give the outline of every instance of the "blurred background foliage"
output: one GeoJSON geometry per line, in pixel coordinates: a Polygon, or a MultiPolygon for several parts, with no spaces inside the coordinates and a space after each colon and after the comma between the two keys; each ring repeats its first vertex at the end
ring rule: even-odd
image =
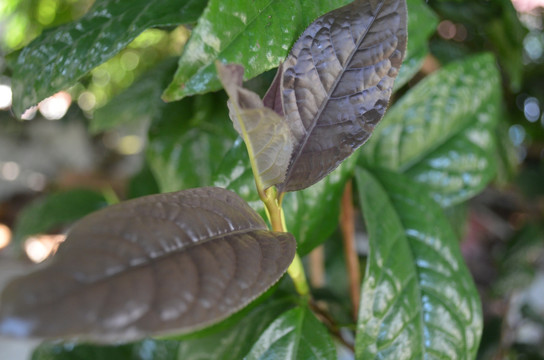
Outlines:
{"type": "MultiPolygon", "coordinates": [[[[62,231],[65,222],[117,200],[158,192],[158,183],[146,162],[143,150],[156,133],[170,133],[172,143],[151,144],[147,156],[170,149],[173,155],[183,129],[173,128],[169,120],[181,108],[179,102],[166,105],[150,102],[151,94],[160,94],[170,79],[156,80],[156,69],[171,67],[171,74],[191,30],[183,26],[148,29],[112,58],[81,78],[76,85],[41,102],[37,109],[28,109],[19,121],[11,113],[11,63],[19,50],[44,31],[81,17],[94,2],[89,0],[0,0],[0,249],[0,259],[11,257],[16,247],[7,247],[10,241],[24,242],[25,256],[36,262],[43,261],[58,245],[58,237],[31,237],[23,229],[32,229],[31,233],[55,235],[62,231]],[[59,222],[35,222],[35,214],[51,213],[59,222]],[[152,126],[147,139],[151,118],[161,118],[152,126]],[[85,209],[73,198],[85,199],[85,209]],[[116,118],[114,124],[104,118],[116,118]]],[[[479,359],[544,359],[544,15],[538,1],[514,1],[518,12],[510,0],[430,0],[426,2],[440,20],[429,41],[430,54],[426,57],[422,69],[400,92],[406,91],[427,74],[452,61],[483,50],[495,52],[503,77],[503,115],[507,125],[499,129],[501,142],[497,156],[501,159],[499,173],[492,185],[468,204],[447,209],[450,220],[461,238],[463,253],[479,288],[485,314],[485,325],[479,359]]],[[[189,125],[198,126],[207,133],[198,142],[218,133],[227,134],[225,147],[209,151],[223,151],[230,147],[235,132],[218,128],[208,120],[221,115],[210,112],[210,104],[226,100],[220,94],[199,98],[196,104],[183,107],[189,125]]],[[[328,242],[326,248],[329,276],[338,278],[330,288],[321,290],[322,298],[337,299],[338,308],[330,309],[345,317],[346,299],[342,300],[339,294],[346,294],[342,268],[342,249],[334,242],[328,242]]],[[[271,80],[274,74],[265,73],[252,81],[249,86],[262,91],[271,80]]],[[[178,152],[180,158],[192,155],[178,152]]],[[[168,184],[175,188],[180,184],[168,184]]]]}

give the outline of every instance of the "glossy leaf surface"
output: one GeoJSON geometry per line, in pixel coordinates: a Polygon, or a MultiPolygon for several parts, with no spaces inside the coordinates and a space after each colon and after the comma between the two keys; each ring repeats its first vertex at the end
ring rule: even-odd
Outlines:
{"type": "Polygon", "coordinates": [[[406,0],[390,0],[370,1],[358,0],[346,6],[328,13],[314,21],[304,32],[295,44],[265,99],[265,104],[277,104],[281,98],[281,108],[274,107],[276,111],[285,115],[287,122],[296,141],[293,154],[285,180],[278,188],[282,192],[304,189],[322,179],[366,141],[387,108],[393,85],[403,59],[406,46],[406,0]]]}
{"type": "Polygon", "coordinates": [[[172,82],[162,95],[166,101],[174,101],[190,95],[218,90],[221,86],[216,74],[214,63],[217,59],[227,63],[239,63],[246,69],[246,80],[278,66],[285,59],[292,44],[309,24],[320,15],[349,2],[349,0],[211,0],[195,27],[180,59],[178,69],[172,82]]]}
{"type": "Polygon", "coordinates": [[[445,206],[454,205],[467,199],[479,192],[493,177],[496,171],[496,161],[494,153],[496,145],[495,130],[500,109],[500,78],[493,55],[485,54],[469,58],[461,62],[451,63],[424,79],[397,102],[389,111],[369,142],[365,146],[360,158],[364,163],[407,173],[412,178],[429,186],[435,199],[445,206]]]}
{"type": "Polygon", "coordinates": [[[228,105],[230,111],[229,115],[238,134],[244,139],[255,175],[259,184],[264,190],[284,181],[293,148],[293,138],[284,118],[271,109],[264,106],[262,101],[257,94],[242,87],[244,68],[239,65],[231,64],[227,65],[217,62],[216,66],[221,81],[230,98],[228,105]]]}
{"type": "MultiPolygon", "coordinates": [[[[343,163],[323,180],[311,187],[300,191],[285,194],[283,205],[287,230],[294,235],[297,241],[297,252],[302,255],[309,253],[312,249],[324,242],[337,228],[341,197],[346,182],[351,176],[356,163],[356,157],[352,156],[343,163]]],[[[247,160],[247,155],[242,141],[238,140],[222,161],[215,174],[213,182],[214,186],[224,187],[237,193],[265,218],[264,204],[260,201],[256,188],[251,169],[247,160]]]]}
{"type": "Polygon", "coordinates": [[[394,85],[394,90],[398,89],[408,82],[421,68],[426,55],[428,54],[428,39],[435,30],[438,23],[438,18],[426,4],[423,0],[407,0],[408,14],[408,29],[409,39],[406,51],[406,56],[394,85]]]}
{"type": "Polygon", "coordinates": [[[356,175],[362,208],[370,239],[370,253],[362,286],[360,309],[357,328],[356,353],[358,359],[474,359],[477,351],[482,329],[482,316],[479,298],[471,277],[463,261],[457,240],[440,207],[428,195],[425,188],[398,174],[382,171],[371,172],[357,168],[356,175]]]}
{"type": "Polygon", "coordinates": [[[103,195],[95,191],[84,189],[74,189],[62,192],[53,193],[37,200],[24,208],[19,215],[15,226],[13,239],[15,243],[20,243],[30,236],[37,234],[46,233],[56,227],[68,225],[86,215],[90,213],[106,206],[107,202],[103,195]]]}
{"type": "Polygon", "coordinates": [[[60,90],[67,88],[90,70],[114,56],[146,28],[196,22],[207,2],[203,0],[189,0],[185,1],[171,0],[152,2],[141,0],[126,1],[104,0],[95,2],[94,6],[79,20],[45,32],[22,50],[16,62],[13,75],[13,93],[14,103],[13,108],[16,115],[20,116],[25,109],[60,90]]]}
{"type": "Polygon", "coordinates": [[[213,184],[211,178],[221,159],[232,146],[236,134],[230,122],[225,104],[227,100],[223,94],[208,94],[203,96],[197,96],[165,106],[153,123],[149,133],[149,142],[146,152],[147,160],[160,188],[161,192],[167,192],[213,184]]]}
{"type": "Polygon", "coordinates": [[[285,298],[270,299],[264,303],[257,306],[246,314],[237,322],[232,325],[213,333],[200,336],[197,334],[195,338],[181,339],[179,349],[178,360],[189,359],[209,360],[224,359],[242,359],[248,353],[252,346],[267,327],[281,314],[292,306],[292,302],[285,298]]]}
{"type": "Polygon", "coordinates": [[[279,317],[268,327],[255,344],[245,359],[249,360],[266,359],[283,359],[288,360],[311,359],[322,360],[331,359],[336,359],[336,351],[332,340],[325,327],[313,314],[307,307],[299,307],[288,311],[279,317]]]}
{"type": "Polygon", "coordinates": [[[233,192],[219,188],[200,188],[173,193],[147,196],[109,207],[86,217],[76,224],[47,268],[12,281],[3,291],[0,312],[0,333],[13,336],[52,337],[76,337],[105,342],[133,340],[147,335],[189,331],[218,321],[240,309],[278,280],[292,260],[295,252],[295,241],[291,234],[269,232],[261,217],[233,192]]]}

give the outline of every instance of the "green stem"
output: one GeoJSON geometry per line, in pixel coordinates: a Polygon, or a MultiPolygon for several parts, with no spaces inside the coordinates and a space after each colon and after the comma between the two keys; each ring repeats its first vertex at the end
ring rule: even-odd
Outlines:
{"type": "MultiPolygon", "coordinates": [[[[283,232],[287,232],[284,216],[282,208],[279,204],[277,198],[276,189],[273,186],[265,191],[258,191],[261,199],[265,205],[273,231],[283,232]]],[[[292,279],[296,290],[302,296],[308,297],[310,293],[308,284],[306,278],[303,265],[301,259],[296,252],[293,260],[287,271],[289,275],[292,279]]]]}
{"type": "MultiPolygon", "coordinates": [[[[245,125],[240,116],[240,110],[235,104],[234,108],[246,147],[249,157],[252,170],[254,177],[257,190],[260,197],[266,208],[267,212],[273,231],[283,232],[287,232],[285,221],[281,204],[283,197],[283,193],[278,197],[275,187],[271,187],[265,190],[262,181],[258,172],[256,161],[253,148],[249,139],[245,125]]],[[[310,293],[302,262],[297,253],[295,253],[295,256],[287,271],[294,283],[296,290],[301,296],[308,297],[310,293]]]]}

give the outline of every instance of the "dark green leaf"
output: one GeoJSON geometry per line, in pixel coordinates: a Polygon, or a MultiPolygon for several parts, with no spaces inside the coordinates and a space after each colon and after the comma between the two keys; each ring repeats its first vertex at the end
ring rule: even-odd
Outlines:
{"type": "Polygon", "coordinates": [[[206,360],[227,359],[242,359],[248,353],[252,346],[262,333],[272,322],[278,316],[292,306],[292,302],[286,298],[279,298],[277,299],[272,299],[258,306],[250,311],[242,317],[236,323],[212,333],[207,332],[202,336],[193,337],[181,340],[179,350],[179,360],[190,359],[206,360]]]}
{"type": "Polygon", "coordinates": [[[363,283],[356,341],[356,354],[359,359],[474,359],[477,351],[482,329],[482,315],[479,299],[471,277],[465,265],[453,232],[439,206],[429,197],[425,188],[400,175],[384,171],[378,171],[373,174],[358,168],[356,174],[361,203],[370,238],[370,251],[363,283]]]}
{"type": "Polygon", "coordinates": [[[214,63],[217,59],[227,63],[239,63],[246,69],[246,79],[250,79],[265,71],[276,67],[285,59],[292,44],[307,26],[320,15],[345,4],[350,0],[319,0],[313,1],[297,0],[211,0],[193,31],[180,59],[178,70],[172,82],[162,96],[169,102],[186,96],[220,89],[221,85],[216,75],[214,63]]]}
{"type": "Polygon", "coordinates": [[[285,117],[295,139],[294,150],[284,182],[277,187],[280,192],[300,190],[309,187],[326,176],[368,139],[374,128],[384,114],[392,92],[392,87],[404,57],[407,33],[406,0],[380,0],[376,1],[356,0],[350,4],[328,13],[314,21],[303,33],[292,49],[265,99],[265,104],[282,104],[273,108],[285,117]]]}
{"type": "Polygon", "coordinates": [[[394,85],[394,90],[398,89],[408,82],[420,69],[428,52],[428,48],[427,44],[429,36],[435,31],[438,20],[436,16],[422,0],[407,0],[408,16],[408,28],[409,40],[407,46],[405,59],[401,67],[397,78],[394,85]]]}
{"type": "Polygon", "coordinates": [[[72,343],[43,343],[35,350],[32,356],[32,360],[177,360],[177,356],[179,344],[177,341],[147,339],[137,343],[122,345],[96,345],[72,343]]]}
{"type": "MultiPolygon", "coordinates": [[[[346,181],[351,177],[356,161],[355,154],[343,163],[323,180],[311,187],[301,191],[286,193],[283,202],[287,230],[295,236],[298,245],[297,252],[303,255],[308,253],[314,248],[324,242],[334,231],[337,227],[340,208],[340,201],[346,181]]],[[[265,213],[264,207],[258,196],[251,169],[248,163],[245,147],[240,138],[226,155],[214,176],[214,185],[232,190],[238,194],[264,217],[265,213]]]]}
{"type": "Polygon", "coordinates": [[[106,105],[95,112],[91,121],[89,129],[91,133],[96,133],[114,128],[123,125],[134,123],[148,122],[152,119],[159,117],[164,104],[160,97],[162,91],[167,84],[175,70],[176,58],[165,60],[165,61],[143,75],[134,82],[131,86],[115,97],[106,105]]]}
{"type": "Polygon", "coordinates": [[[165,0],[160,2],[139,0],[125,1],[103,0],[96,2],[86,15],[77,21],[43,33],[21,52],[15,65],[13,79],[14,111],[18,117],[27,108],[38,103],[42,99],[70,86],[82,76],[92,69],[115,55],[144,30],[151,27],[164,26],[195,22],[205,7],[206,0],[165,0]]]}
{"type": "Polygon", "coordinates": [[[236,194],[220,188],[199,188],[172,193],[147,196],[108,207],[86,217],[75,225],[48,267],[12,281],[3,291],[0,312],[0,334],[24,337],[78,337],[104,342],[126,341],[141,338],[147,335],[190,331],[218,321],[242,308],[277,281],[291,263],[295,253],[295,241],[291,234],[269,231],[264,221],[236,194]]]}
{"type": "Polygon", "coordinates": [[[183,101],[169,104],[163,110],[160,117],[155,120],[149,134],[149,143],[146,152],[148,162],[160,188],[161,192],[166,192],[195,187],[210,185],[213,172],[232,145],[235,135],[226,107],[226,97],[222,94],[207,94],[207,95],[184,99],[183,101]]]}
{"type": "Polygon", "coordinates": [[[500,109],[500,78],[493,55],[485,54],[469,58],[464,61],[450,64],[429,76],[412,89],[391,108],[369,142],[361,153],[362,163],[404,172],[417,181],[426,184],[431,190],[434,198],[445,206],[456,204],[470,198],[484,188],[496,173],[496,159],[494,154],[496,146],[495,130],[500,109]]]}
{"type": "Polygon", "coordinates": [[[317,360],[336,359],[336,353],[334,345],[325,327],[313,314],[307,307],[298,307],[286,312],[275,320],[263,333],[245,358],[246,360],[269,359],[296,360],[306,360],[315,359],[317,360]]]}
{"type": "Polygon", "coordinates": [[[507,74],[510,81],[510,87],[513,92],[519,92],[521,86],[524,66],[523,55],[524,50],[523,47],[524,39],[527,32],[520,21],[519,16],[510,0],[499,0],[501,7],[501,17],[496,17],[486,26],[485,30],[497,53],[499,62],[507,74]]]}
{"type": "Polygon", "coordinates": [[[81,218],[86,215],[107,205],[107,203],[103,195],[92,190],[80,189],[74,189],[61,192],[49,194],[37,200],[29,205],[20,213],[14,228],[14,235],[13,239],[15,243],[20,243],[28,237],[28,236],[47,232],[56,227],[67,225],[81,218]]]}
{"type": "Polygon", "coordinates": [[[36,348],[32,355],[32,360],[109,360],[119,360],[132,359],[133,350],[131,345],[103,346],[70,343],[60,344],[45,343],[36,348]]]}
{"type": "Polygon", "coordinates": [[[352,175],[357,160],[357,156],[353,155],[341,164],[336,170],[331,173],[324,179],[307,189],[286,194],[283,203],[287,227],[288,231],[294,235],[297,240],[297,252],[302,255],[306,254],[322,243],[330,237],[337,227],[340,213],[340,204],[345,184],[352,175]]]}
{"type": "Polygon", "coordinates": [[[131,178],[129,182],[127,192],[127,197],[130,199],[139,197],[149,195],[155,194],[160,192],[158,185],[148,165],[145,163],[141,171],[131,178]]]}

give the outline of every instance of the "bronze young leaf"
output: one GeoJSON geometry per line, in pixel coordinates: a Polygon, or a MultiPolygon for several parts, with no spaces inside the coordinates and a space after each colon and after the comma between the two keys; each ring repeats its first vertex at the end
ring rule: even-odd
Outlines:
{"type": "Polygon", "coordinates": [[[287,59],[281,67],[271,87],[263,100],[265,105],[284,115],[295,139],[294,149],[284,182],[278,186],[280,192],[304,189],[326,176],[368,139],[375,126],[383,116],[391,96],[393,84],[404,57],[407,39],[406,0],[357,0],[352,3],[320,17],[309,26],[294,45],[287,59]]]}
{"type": "Polygon", "coordinates": [[[236,130],[244,140],[255,172],[256,181],[264,190],[271,186],[278,184],[284,181],[293,147],[294,140],[289,128],[282,116],[265,106],[259,96],[255,93],[242,87],[244,69],[241,65],[233,64],[224,65],[216,61],[216,66],[220,80],[229,96],[228,106],[230,111],[230,117],[236,130]]]}
{"type": "Polygon", "coordinates": [[[76,224],[54,258],[46,268],[14,280],[7,286],[2,295],[0,311],[0,334],[16,336],[78,338],[102,342],[127,341],[150,335],[189,331],[220,320],[243,307],[277,281],[291,263],[295,253],[295,240],[291,234],[270,232],[259,215],[234,193],[220,188],[199,188],[166,194],[153,195],[129,201],[103,209],[84,218],[76,224]]]}

